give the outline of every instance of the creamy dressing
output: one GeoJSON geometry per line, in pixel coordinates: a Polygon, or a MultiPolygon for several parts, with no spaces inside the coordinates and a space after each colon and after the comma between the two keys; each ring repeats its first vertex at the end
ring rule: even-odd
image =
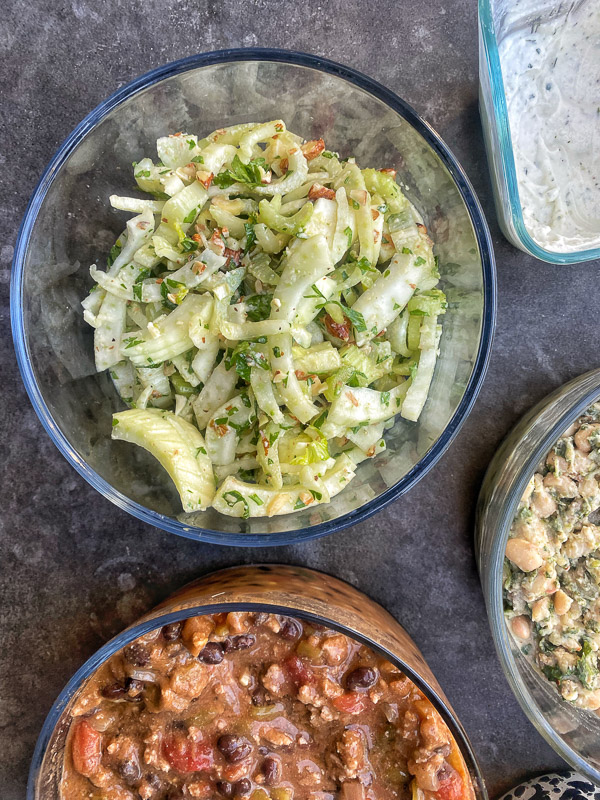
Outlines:
{"type": "Polygon", "coordinates": [[[499,47],[520,196],[525,225],[532,238],[544,249],[559,252],[575,252],[600,246],[600,1],[592,0],[551,5],[546,12],[532,14],[530,2],[514,3],[510,14],[511,18],[499,47]]]}

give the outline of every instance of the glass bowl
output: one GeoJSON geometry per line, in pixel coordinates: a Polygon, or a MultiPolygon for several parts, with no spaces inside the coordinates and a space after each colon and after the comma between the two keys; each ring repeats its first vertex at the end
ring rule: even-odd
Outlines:
{"type": "MultiPolygon", "coordinates": [[[[543,261],[556,264],[572,264],[600,258],[600,247],[574,252],[558,252],[543,248],[532,238],[525,226],[519,194],[517,176],[498,44],[510,26],[511,15],[519,5],[515,0],[478,0],[479,38],[479,100],[483,131],[497,214],[502,231],[510,242],[520,249],[543,261]]],[[[520,0],[520,12],[529,16],[533,27],[542,19],[550,19],[568,7],[559,0],[520,0]]]]}
{"type": "Polygon", "coordinates": [[[442,717],[458,745],[473,785],[476,800],[487,800],[487,793],[474,753],[461,725],[419,650],[401,625],[379,605],[348,584],[322,573],[300,567],[276,565],[257,565],[225,569],[202,578],[186,586],[106,644],[77,671],[55,702],[46,720],[36,745],[29,775],[27,800],[60,800],[59,791],[65,743],[72,717],[70,709],[89,678],[105,660],[136,638],[166,624],[197,615],[233,611],[263,611],[300,617],[338,630],[376,650],[396,664],[430,700],[442,717]]]}
{"type": "Polygon", "coordinates": [[[476,524],[476,552],[492,633],[504,673],[518,701],[537,730],[559,754],[579,772],[600,785],[600,718],[593,713],[575,708],[562,699],[554,687],[534,669],[516,644],[505,623],[503,607],[502,574],[505,550],[511,526],[520,500],[530,479],[556,441],[589,406],[600,398],[600,369],[595,369],[565,384],[531,410],[517,425],[501,445],[488,468],[478,501],[476,524]]]}
{"type": "Polygon", "coordinates": [[[495,319],[495,271],[489,233],[478,202],[462,170],[435,132],[394,94],[359,73],[320,58],[290,52],[258,49],[225,51],[199,55],[161,67],[130,83],[99,106],[77,127],[52,160],[30,202],[17,241],[13,265],[11,309],[16,352],[24,382],[38,416],[60,451],[88,482],[120,508],[162,529],[202,541],[251,546],[280,544],[322,536],[364,519],[402,494],[428,471],[452,441],[472,406],[485,373],[495,319]],[[184,514],[175,487],[157,462],[141,448],[110,440],[111,414],[122,407],[107,373],[95,374],[91,328],[82,321],[80,302],[90,288],[89,265],[104,256],[123,226],[123,215],[110,210],[107,200],[111,192],[129,193],[132,161],[154,150],[156,137],[171,131],[188,130],[204,134],[224,125],[283,117],[291,129],[308,138],[322,135],[330,148],[356,155],[363,164],[397,167],[399,177],[436,238],[441,274],[450,305],[445,316],[441,350],[429,401],[418,424],[399,421],[387,436],[388,450],[377,459],[360,464],[356,479],[329,504],[281,517],[245,520],[223,516],[212,510],[184,514]]]}

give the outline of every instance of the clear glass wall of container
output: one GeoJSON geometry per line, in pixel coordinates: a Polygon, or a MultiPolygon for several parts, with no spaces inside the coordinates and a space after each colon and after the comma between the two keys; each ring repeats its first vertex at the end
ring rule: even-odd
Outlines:
{"type": "MultiPolygon", "coordinates": [[[[557,127],[560,136],[567,132],[563,121],[568,117],[568,111],[558,109],[561,102],[570,103],[574,114],[585,113],[586,126],[575,124],[573,142],[577,141],[577,160],[568,173],[573,182],[578,180],[578,169],[585,168],[587,175],[593,175],[592,167],[598,160],[600,125],[591,112],[597,113],[600,102],[598,89],[600,76],[600,57],[589,58],[589,53],[574,57],[578,50],[571,41],[575,23],[583,42],[590,33],[588,45],[593,55],[594,30],[600,29],[600,7],[596,0],[479,0],[479,44],[480,110],[499,223],[506,237],[516,246],[542,260],[558,264],[569,264],[600,258],[600,223],[597,211],[600,207],[600,186],[596,175],[595,192],[586,195],[592,204],[586,203],[586,209],[595,209],[585,222],[588,227],[598,220],[597,237],[582,238],[581,249],[561,250],[559,245],[550,245],[533,238],[530,219],[527,226],[523,212],[525,201],[523,182],[526,167],[519,150],[514,128],[516,112],[511,115],[508,100],[513,95],[509,89],[515,75],[526,89],[530,67],[538,74],[538,84],[545,74],[546,67],[528,61],[525,50],[521,50],[518,58],[504,47],[508,37],[514,37],[531,47],[534,59],[544,57],[544,43],[548,42],[547,32],[556,29],[559,38],[570,30],[569,52],[575,59],[571,68],[576,69],[577,60],[581,61],[580,79],[562,88],[552,86],[552,59],[547,66],[549,80],[542,82],[540,92],[549,87],[547,96],[539,101],[546,103],[544,113],[550,114],[548,124],[557,127]],[[592,86],[592,92],[585,91],[582,81],[592,86]],[[544,41],[533,43],[532,36],[537,36],[544,41]],[[579,84],[578,93],[575,97],[575,84],[579,84]]],[[[561,205],[571,182],[565,179],[562,171],[556,174],[561,205]]],[[[547,197],[550,203],[552,194],[544,185],[535,185],[536,197],[547,197]]],[[[531,128],[532,143],[539,137],[538,132],[531,128]]],[[[551,165],[557,164],[553,152],[551,165]]],[[[590,180],[586,178],[584,186],[590,186],[590,180]]],[[[561,53],[568,55],[564,47],[561,53]]]]}

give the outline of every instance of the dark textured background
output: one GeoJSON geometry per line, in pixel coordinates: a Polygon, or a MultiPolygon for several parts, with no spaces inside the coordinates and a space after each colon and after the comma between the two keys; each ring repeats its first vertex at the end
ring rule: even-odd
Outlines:
{"type": "Polygon", "coordinates": [[[305,0],[301,4],[264,0],[242,4],[236,0],[63,2],[5,0],[0,11],[0,167],[1,384],[0,427],[2,434],[1,604],[0,691],[0,797],[4,800],[22,799],[33,745],[51,703],[71,674],[100,644],[184,582],[215,567],[258,560],[300,563],[326,570],[350,581],[384,604],[412,632],[472,738],[493,796],[527,775],[563,764],[523,716],[502,674],[493,649],[473,557],[473,508],[485,467],[503,435],[526,409],[562,382],[598,364],[597,263],[571,268],[546,266],[514,249],[501,237],[495,219],[477,109],[477,25],[475,0],[445,0],[422,5],[409,0],[363,3],[352,0],[305,0]],[[448,455],[410,494],[363,524],[323,540],[295,547],[255,551],[202,546],[153,529],[119,511],[87,485],[55,450],[32,410],[17,371],[9,332],[8,283],[14,240],[28,198],[50,156],[79,120],[105,97],[137,75],[170,60],[205,50],[256,45],[300,49],[345,62],[384,83],[414,106],[442,135],[468,172],[487,213],[495,245],[499,280],[499,311],[497,333],[489,374],[474,410],[448,455]]]}

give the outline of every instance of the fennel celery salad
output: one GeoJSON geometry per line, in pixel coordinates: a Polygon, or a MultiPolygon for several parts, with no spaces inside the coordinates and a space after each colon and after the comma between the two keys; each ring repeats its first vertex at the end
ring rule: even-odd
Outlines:
{"type": "Polygon", "coordinates": [[[326,149],[322,139],[305,142],[279,121],[222,128],[201,141],[194,135],[180,133],[157,139],[158,162],[145,158],[133,166],[138,187],[156,199],[110,196],[113,208],[134,213],[109,254],[107,271],[90,267],[95,286],[83,303],[85,320],[93,326],[96,370],[108,369],[118,393],[129,409],[113,415],[113,438],[137,444],[155,456],[174,482],[186,513],[213,507],[223,514],[244,518],[286,514],[329,501],[353,479],[358,463],[385,450],[384,430],[393,426],[395,414],[416,422],[428,396],[441,334],[439,319],[446,307],[431,242],[421,218],[395,182],[395,170],[360,169],[353,158],[343,159],[326,149]]]}

